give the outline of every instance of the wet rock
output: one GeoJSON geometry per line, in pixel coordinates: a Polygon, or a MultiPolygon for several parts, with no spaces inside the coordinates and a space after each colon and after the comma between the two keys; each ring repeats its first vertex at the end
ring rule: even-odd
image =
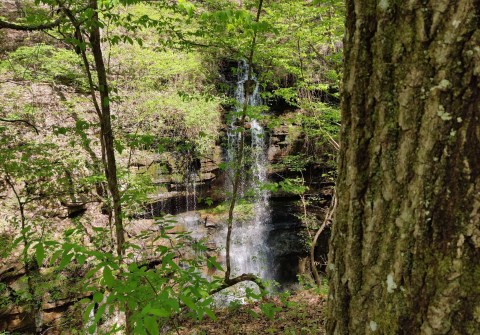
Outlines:
{"type": "Polygon", "coordinates": [[[215,228],[220,225],[219,224],[219,223],[214,217],[210,216],[206,216],[204,219],[204,224],[206,228],[215,228]]]}
{"type": "Polygon", "coordinates": [[[268,148],[267,157],[268,161],[271,162],[277,161],[282,155],[282,151],[279,146],[273,145],[268,148]]]}
{"type": "Polygon", "coordinates": [[[183,223],[178,223],[173,227],[167,230],[166,231],[167,234],[178,234],[187,232],[187,230],[183,223]]]}

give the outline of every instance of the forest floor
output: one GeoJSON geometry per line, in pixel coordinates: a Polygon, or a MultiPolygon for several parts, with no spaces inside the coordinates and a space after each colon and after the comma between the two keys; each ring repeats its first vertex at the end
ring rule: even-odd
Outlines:
{"type": "Polygon", "coordinates": [[[170,334],[172,335],[245,335],[254,334],[258,335],[269,334],[302,335],[325,334],[323,313],[326,300],[326,295],[318,292],[318,290],[302,290],[290,294],[283,294],[250,304],[232,306],[216,311],[217,321],[206,318],[201,322],[187,321],[170,334]]]}

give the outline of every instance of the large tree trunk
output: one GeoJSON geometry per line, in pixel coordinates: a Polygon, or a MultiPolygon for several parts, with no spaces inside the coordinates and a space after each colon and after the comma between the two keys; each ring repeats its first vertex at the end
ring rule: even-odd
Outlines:
{"type": "Polygon", "coordinates": [[[480,334],[480,74],[480,0],[415,0],[405,1],[347,0],[347,11],[345,45],[345,69],[343,86],[341,150],[337,191],[338,202],[329,258],[330,293],[327,329],[330,334],[480,334]]]}

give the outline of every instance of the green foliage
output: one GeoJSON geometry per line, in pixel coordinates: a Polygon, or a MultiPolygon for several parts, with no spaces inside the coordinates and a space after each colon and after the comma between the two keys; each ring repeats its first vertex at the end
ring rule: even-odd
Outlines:
{"type": "Polygon", "coordinates": [[[72,86],[79,90],[83,91],[87,91],[87,84],[83,73],[80,57],[72,51],[65,49],[43,44],[21,47],[10,53],[5,60],[0,62],[0,73],[11,72],[16,80],[28,80],[36,82],[46,82],[54,84],[60,84],[72,86]]]}
{"type": "Polygon", "coordinates": [[[301,123],[307,136],[318,139],[325,138],[325,133],[327,133],[333,137],[338,138],[340,118],[340,111],[338,107],[334,107],[323,103],[311,103],[303,105],[304,106],[308,114],[298,116],[297,122],[301,123]]]}
{"type": "Polygon", "coordinates": [[[272,59],[269,67],[260,73],[271,81],[280,84],[279,80],[289,75],[294,76],[297,81],[296,87],[300,87],[305,84],[315,84],[319,83],[336,84],[336,78],[332,72],[338,72],[339,61],[334,57],[341,54],[336,44],[343,39],[343,7],[340,1],[323,1],[319,3],[306,3],[302,1],[280,1],[271,3],[266,9],[265,19],[277,28],[277,33],[266,40],[266,47],[258,49],[262,59],[272,59]]]}
{"type": "Polygon", "coordinates": [[[137,213],[142,212],[145,205],[149,200],[149,195],[155,191],[151,176],[147,174],[133,174],[128,171],[121,171],[119,175],[121,184],[125,185],[125,189],[122,193],[122,202],[124,205],[124,211],[126,216],[133,216],[137,213]]]}
{"type": "MultiPolygon", "coordinates": [[[[239,222],[245,222],[252,219],[254,215],[254,204],[243,199],[241,199],[235,207],[234,210],[235,219],[239,222]]],[[[229,207],[229,202],[224,202],[211,209],[205,211],[205,212],[214,214],[219,215],[223,215],[228,213],[229,207]]]]}
{"type": "Polygon", "coordinates": [[[282,310],[281,308],[276,306],[275,304],[266,302],[267,303],[262,303],[260,304],[260,308],[262,312],[269,320],[273,320],[277,312],[282,310]]]}
{"type": "MultiPolygon", "coordinates": [[[[69,242],[79,231],[71,231],[65,243],[50,242],[58,247],[49,261],[56,265],[59,260],[57,268],[61,271],[74,260],[81,264],[89,263],[90,267],[83,279],[84,290],[93,292],[92,300],[86,299],[82,302],[88,304],[84,313],[84,324],[90,323],[89,333],[93,333],[103,318],[114,313],[118,310],[123,311],[128,307],[135,333],[139,334],[158,333],[158,329],[171,321],[172,317],[181,312],[186,312],[191,318],[200,319],[206,317],[215,318],[210,306],[213,301],[208,292],[217,286],[217,281],[209,282],[198,269],[207,263],[219,266],[214,259],[206,259],[200,254],[193,258],[180,257],[184,248],[193,243],[188,234],[176,234],[172,236],[167,233],[173,222],[169,217],[157,219],[160,234],[143,234],[142,239],[151,241],[156,245],[147,252],[150,257],[145,259],[154,259],[159,265],[153,266],[139,263],[137,259],[142,255],[142,246],[137,244],[129,244],[125,261],[121,262],[112,254],[99,251],[96,249],[69,242]],[[95,308],[94,320],[90,320],[90,312],[95,308]]],[[[200,249],[206,249],[199,245],[200,249]]]]}
{"type": "Polygon", "coordinates": [[[205,79],[205,73],[202,69],[203,65],[198,54],[194,53],[168,51],[160,52],[137,45],[120,44],[112,47],[109,55],[114,59],[117,73],[121,75],[126,79],[125,83],[128,87],[143,91],[169,89],[173,86],[177,91],[193,91],[203,89],[205,79]]]}
{"type": "MultiPolygon", "coordinates": [[[[120,43],[110,48],[111,66],[118,75],[118,86],[121,93],[135,92],[131,94],[124,94],[118,107],[130,115],[124,120],[142,124],[143,131],[156,134],[170,139],[174,142],[194,143],[196,155],[205,155],[211,152],[219,133],[220,124],[220,105],[222,99],[212,94],[214,90],[211,80],[208,67],[204,62],[202,55],[197,52],[177,51],[170,50],[160,51],[154,48],[148,48],[137,45],[120,43]],[[131,107],[136,109],[135,118],[130,118],[131,107]]],[[[135,15],[144,15],[145,6],[133,7],[135,15]]],[[[161,12],[149,6],[149,12],[154,16],[161,12]]],[[[142,34],[152,34],[152,30],[144,30],[142,34]]]]}

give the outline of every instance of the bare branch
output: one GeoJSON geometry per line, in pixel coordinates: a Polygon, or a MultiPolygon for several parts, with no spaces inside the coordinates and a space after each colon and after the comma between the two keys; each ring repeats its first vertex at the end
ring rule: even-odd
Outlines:
{"type": "Polygon", "coordinates": [[[259,278],[253,274],[242,274],[242,275],[226,280],[222,283],[222,285],[215,289],[209,292],[209,295],[212,295],[232,286],[233,286],[241,282],[249,281],[253,282],[258,285],[258,286],[263,292],[265,289],[265,287],[263,283],[260,278],[259,278]]]}
{"type": "Polygon", "coordinates": [[[39,132],[35,125],[26,120],[20,119],[8,119],[0,118],[1,123],[2,122],[19,123],[24,123],[29,126],[33,128],[38,136],[39,132]]]}
{"type": "Polygon", "coordinates": [[[316,267],[314,256],[315,247],[317,243],[319,237],[326,227],[327,227],[331,224],[333,216],[334,215],[337,203],[335,192],[335,188],[334,190],[331,206],[326,212],[324,220],[322,224],[317,231],[313,239],[312,243],[310,247],[310,255],[311,269],[316,283],[320,288],[321,284],[321,279],[316,267]]]}

